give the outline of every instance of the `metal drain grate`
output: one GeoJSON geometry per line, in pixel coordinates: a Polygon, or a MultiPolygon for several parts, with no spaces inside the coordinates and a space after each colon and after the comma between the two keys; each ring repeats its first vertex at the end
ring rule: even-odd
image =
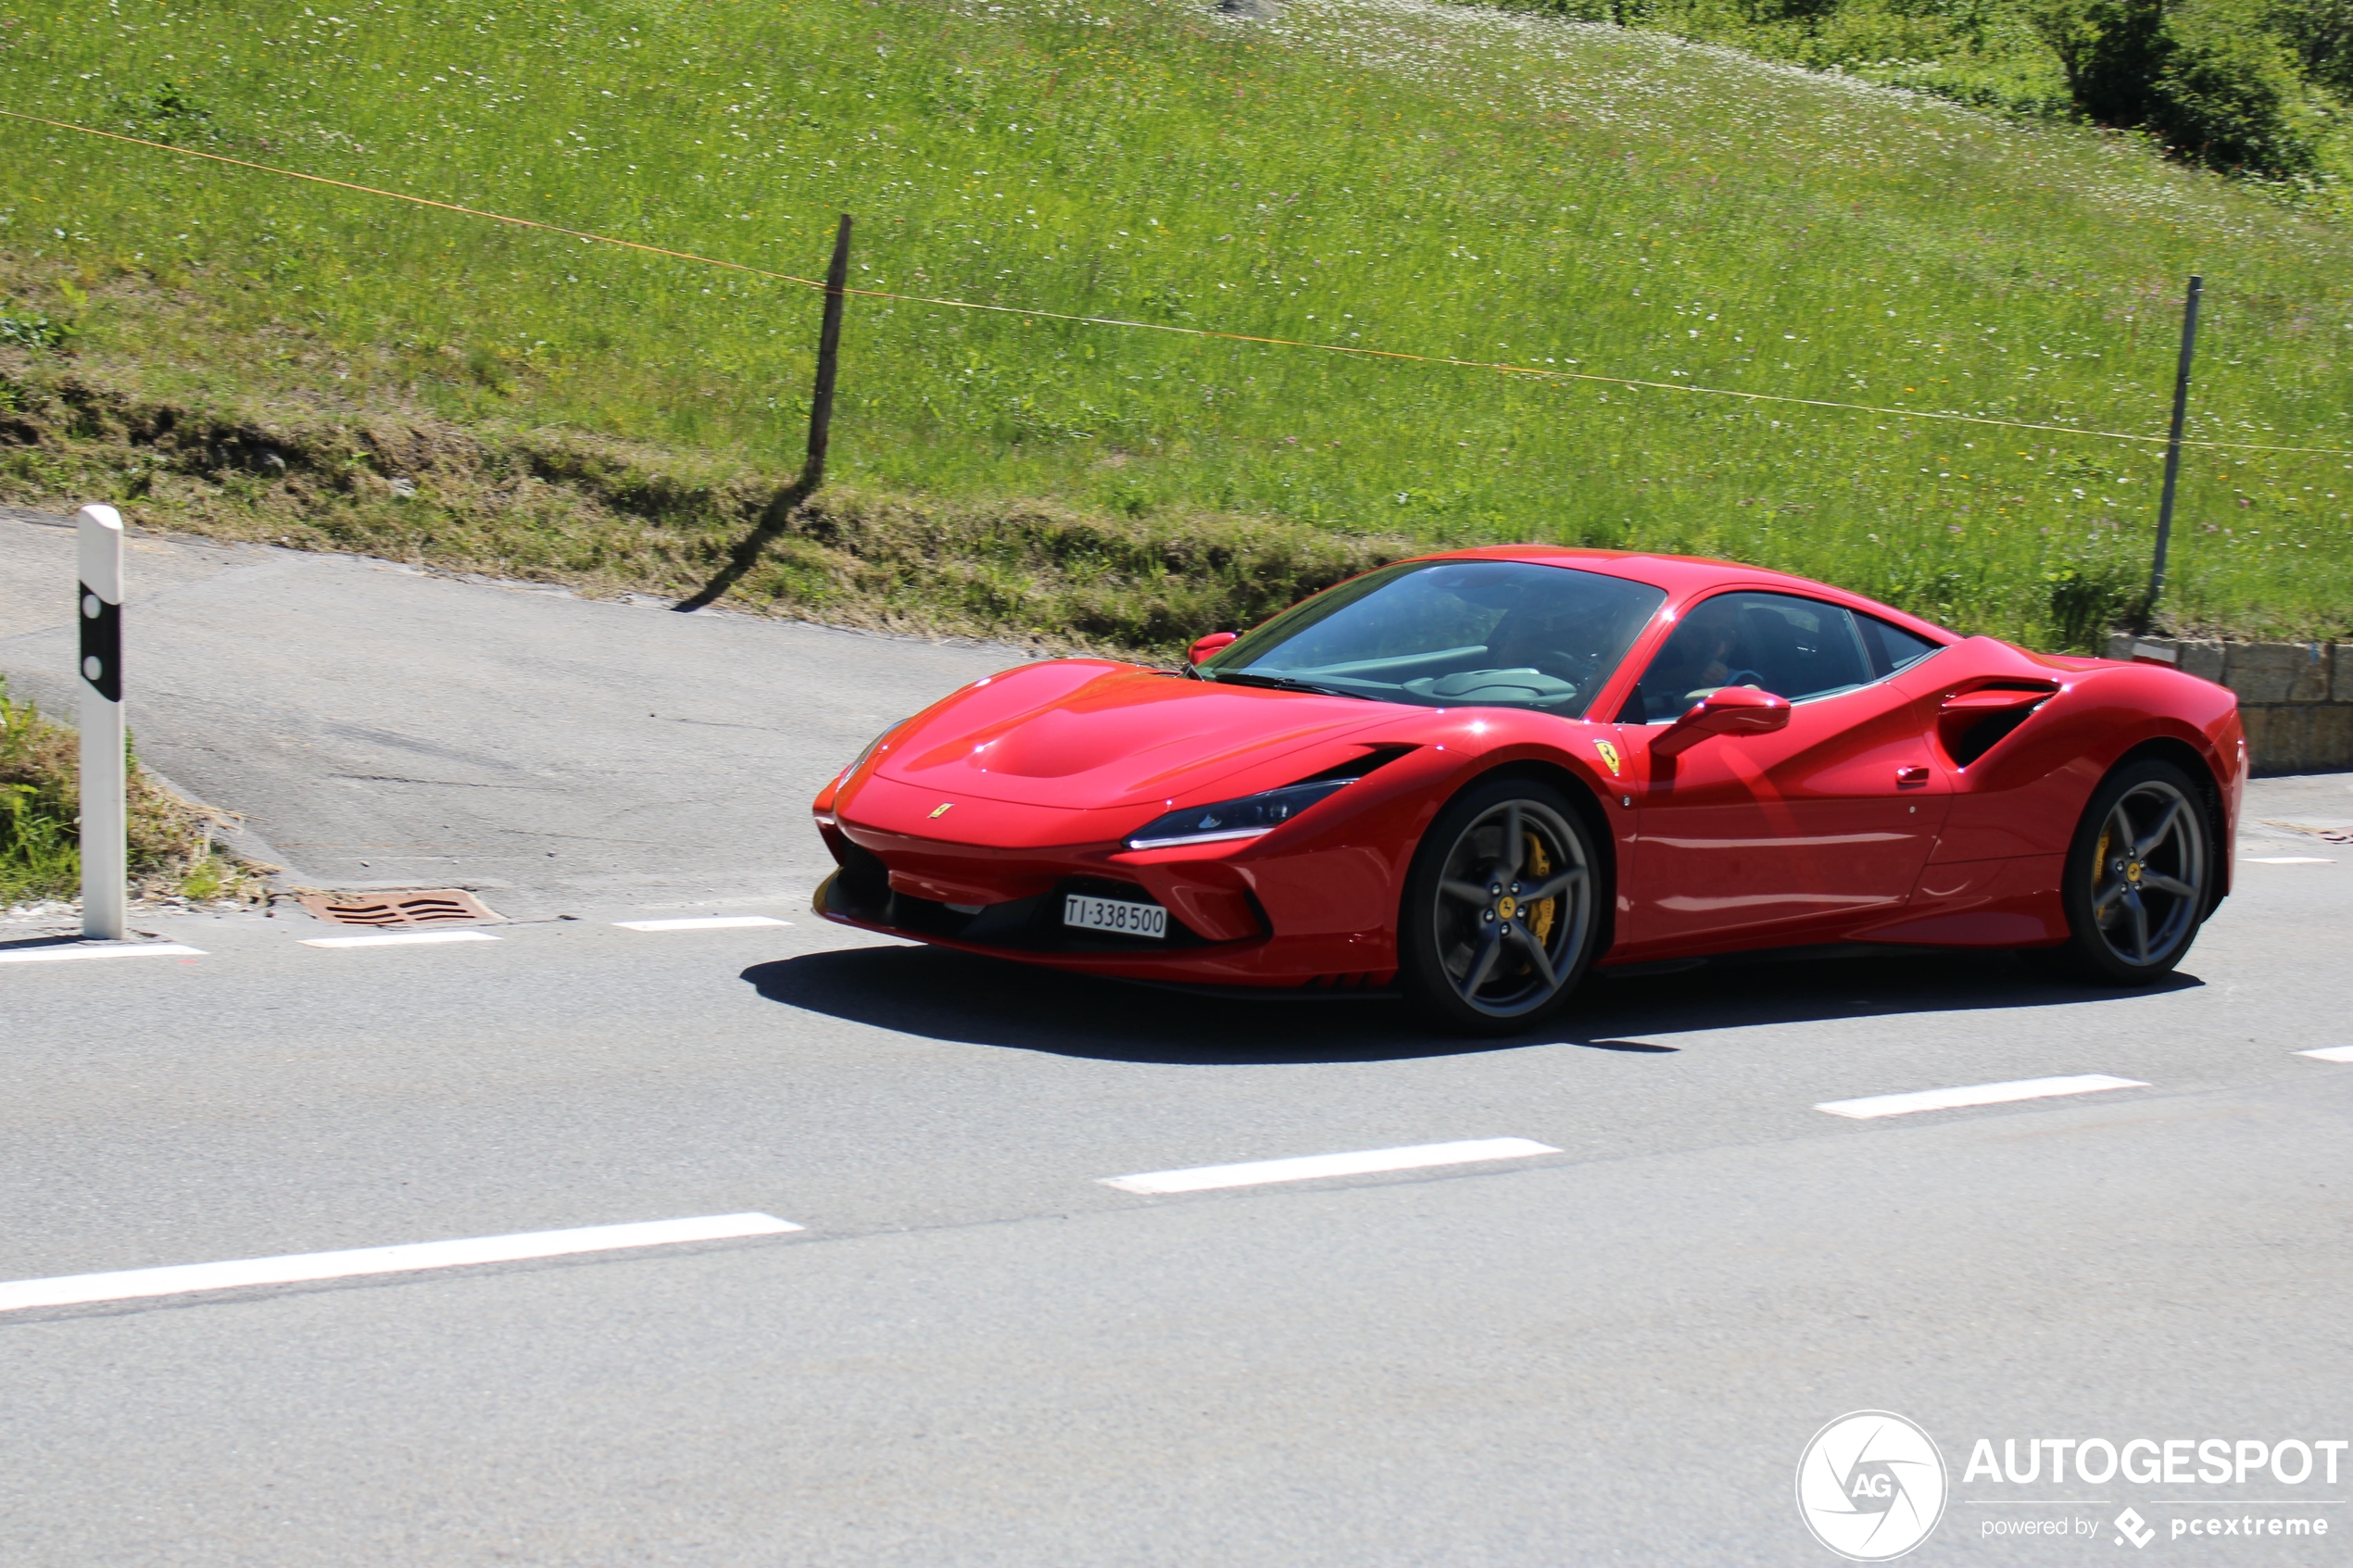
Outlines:
{"type": "Polygon", "coordinates": [[[368,896],[303,894],[297,901],[321,920],[347,926],[384,927],[452,922],[497,921],[501,918],[479,902],[471,893],[457,889],[428,889],[368,896]]]}

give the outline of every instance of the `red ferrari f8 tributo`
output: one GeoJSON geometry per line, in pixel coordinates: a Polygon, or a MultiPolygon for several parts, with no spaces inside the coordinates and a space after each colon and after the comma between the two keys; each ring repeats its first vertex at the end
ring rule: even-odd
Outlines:
{"type": "Polygon", "coordinates": [[[1203,637],[1179,670],[1084,658],[1034,662],[971,684],[883,734],[816,798],[815,822],[839,867],[815,896],[819,913],[850,925],[1056,968],[1151,982],[1264,989],[1400,990],[1444,1027],[1486,1034],[1528,1027],[1565,1000],[1588,969],[1833,941],[2037,949],[2095,982],[2145,985],[2172,970],[2227,887],[2247,753],[2232,693],[2162,666],[2038,655],[1987,637],[1964,638],[1881,604],[1811,581],[1715,560],[1524,546],[1459,551],[1394,563],[1314,596],[1245,634],[1203,637]]]}

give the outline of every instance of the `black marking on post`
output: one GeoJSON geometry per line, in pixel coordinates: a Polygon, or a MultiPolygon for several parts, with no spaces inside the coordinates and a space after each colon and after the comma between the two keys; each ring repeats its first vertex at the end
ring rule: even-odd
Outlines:
{"type": "Polygon", "coordinates": [[[120,703],[122,699],[121,665],[121,606],[106,603],[84,583],[79,585],[81,672],[87,683],[109,701],[120,703]]]}

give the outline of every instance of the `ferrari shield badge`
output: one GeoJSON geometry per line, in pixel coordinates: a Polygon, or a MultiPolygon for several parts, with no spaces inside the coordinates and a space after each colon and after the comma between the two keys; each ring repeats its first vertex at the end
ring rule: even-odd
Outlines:
{"type": "Polygon", "coordinates": [[[1621,772],[1621,756],[1612,742],[1605,740],[1598,740],[1593,743],[1600,757],[1615,778],[1621,772]]]}
{"type": "Polygon", "coordinates": [[[937,819],[950,809],[952,806],[952,801],[940,804],[929,815],[931,819],[937,819]]]}

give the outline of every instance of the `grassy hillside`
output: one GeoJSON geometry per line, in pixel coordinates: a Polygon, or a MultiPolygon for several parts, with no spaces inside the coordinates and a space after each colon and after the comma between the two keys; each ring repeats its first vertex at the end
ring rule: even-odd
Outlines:
{"type": "MultiPolygon", "coordinates": [[[[2132,432],[2162,430],[2183,276],[2202,270],[2209,290],[2193,435],[2353,449],[2353,235],[2091,132],[1997,123],[1954,106],[1638,33],[1478,10],[1303,0],[1265,23],[1177,4],[875,0],[517,0],[506,6],[0,2],[0,105],[807,275],[820,270],[836,211],[858,214],[857,282],[875,288],[1724,387],[2132,432]]],[[[2155,513],[2157,453],[2122,443],[1529,378],[864,300],[851,305],[834,470],[850,502],[809,512],[738,592],[815,614],[875,597],[866,518],[902,519],[896,607],[920,620],[937,598],[950,624],[1035,623],[1024,574],[1051,567],[1058,595],[1167,596],[1200,533],[1340,564],[1415,543],[1537,538],[1729,554],[1840,581],[1966,628],[2080,646],[2137,591],[2155,513]],[[1022,498],[1052,498],[1073,525],[1041,552],[1022,498]]],[[[0,121],[0,350],[3,495],[43,500],[107,484],[159,518],[589,579],[692,581],[793,470],[816,311],[806,290],[0,121]]],[[[2186,464],[2171,620],[2250,633],[2334,634],[2353,621],[2353,458],[2196,452],[2186,464]]],[[[1248,561],[1215,552],[1185,612],[1217,617],[1248,561]]],[[[1111,634],[1169,641],[1170,616],[1122,612],[1111,634]]]]}

